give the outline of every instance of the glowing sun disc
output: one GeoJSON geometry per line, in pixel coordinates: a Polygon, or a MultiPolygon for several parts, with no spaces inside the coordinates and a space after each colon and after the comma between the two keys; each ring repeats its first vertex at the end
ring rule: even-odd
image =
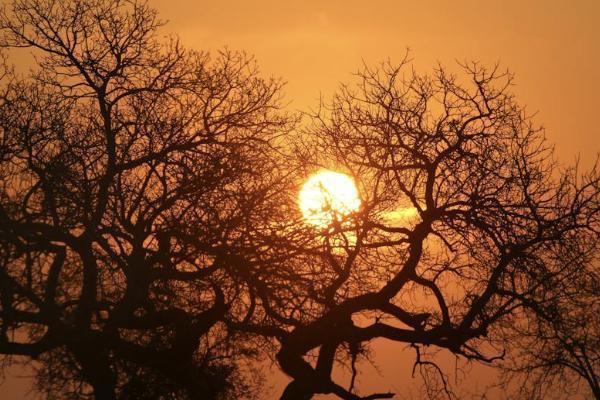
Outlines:
{"type": "Polygon", "coordinates": [[[346,174],[325,170],[317,173],[308,179],[301,189],[299,196],[299,203],[300,209],[306,221],[311,224],[319,226],[327,226],[334,220],[347,215],[358,210],[360,206],[360,201],[357,188],[352,178],[346,174]]]}

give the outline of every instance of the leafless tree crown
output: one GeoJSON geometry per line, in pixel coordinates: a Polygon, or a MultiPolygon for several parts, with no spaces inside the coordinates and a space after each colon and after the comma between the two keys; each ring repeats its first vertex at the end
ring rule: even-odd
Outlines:
{"type": "Polygon", "coordinates": [[[412,71],[409,60],[360,69],[353,84],[345,85],[299,128],[297,117],[281,109],[282,82],[262,77],[250,56],[228,50],[211,55],[185,49],[176,38],[158,36],[163,23],[145,2],[118,0],[15,0],[0,11],[1,48],[29,48],[35,54],[37,67],[25,78],[3,63],[0,104],[0,350],[6,361],[35,360],[38,388],[54,398],[140,399],[256,398],[262,389],[255,370],[258,360],[270,355],[291,379],[281,399],[308,399],[317,394],[333,394],[345,400],[391,398],[393,393],[359,394],[357,377],[371,341],[381,338],[408,344],[415,352],[414,372],[428,378],[427,395],[453,397],[451,385],[428,351],[443,348],[460,358],[502,366],[506,384],[525,378],[519,396],[544,398],[546,388],[561,387],[566,395],[581,381],[599,398],[599,283],[597,251],[600,228],[599,176],[596,167],[588,172],[556,163],[551,146],[511,93],[512,75],[499,69],[466,62],[455,75],[440,66],[426,76],[412,71]],[[347,215],[336,215],[328,226],[313,226],[304,220],[297,207],[298,188],[311,172],[326,167],[352,175],[360,191],[361,209],[347,215]],[[349,383],[333,379],[334,368],[349,367],[349,383]]]}

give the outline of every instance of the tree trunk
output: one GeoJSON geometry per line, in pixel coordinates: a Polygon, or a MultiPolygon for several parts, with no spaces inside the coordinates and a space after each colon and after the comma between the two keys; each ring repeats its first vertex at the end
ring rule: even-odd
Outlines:
{"type": "Polygon", "coordinates": [[[111,368],[108,361],[108,355],[106,350],[88,343],[79,345],[73,352],[81,366],[83,375],[86,381],[92,386],[95,400],[116,400],[116,379],[114,371],[111,368]]]}
{"type": "Polygon", "coordinates": [[[310,400],[313,396],[314,393],[309,388],[309,384],[294,380],[288,384],[279,400],[310,400]]]}

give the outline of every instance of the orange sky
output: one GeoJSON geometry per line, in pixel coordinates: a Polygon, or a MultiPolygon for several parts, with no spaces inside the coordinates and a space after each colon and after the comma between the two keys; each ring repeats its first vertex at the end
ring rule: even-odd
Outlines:
{"type": "MultiPolygon", "coordinates": [[[[264,73],[281,77],[288,82],[286,92],[292,108],[299,109],[315,106],[320,93],[327,97],[341,81],[348,81],[364,59],[367,64],[377,63],[388,58],[399,61],[409,46],[416,70],[427,73],[439,62],[451,66],[458,60],[477,60],[489,64],[499,61],[516,75],[514,92],[530,112],[539,112],[535,120],[546,127],[548,138],[555,143],[560,160],[571,163],[579,153],[584,164],[589,165],[600,150],[600,125],[592,121],[600,102],[600,36],[594,24],[600,22],[600,1],[501,0],[482,6],[484,2],[475,0],[448,1],[338,0],[279,1],[275,0],[246,1],[236,0],[205,1],[181,0],[152,0],[162,16],[170,21],[167,30],[178,34],[187,47],[212,50],[225,46],[246,51],[255,55],[264,73]]],[[[404,346],[379,341],[376,346],[376,361],[382,374],[367,365],[361,386],[366,390],[390,390],[411,397],[406,391],[413,359],[412,352],[401,352],[404,346]]],[[[489,370],[476,367],[469,388],[484,387],[489,370]]],[[[454,362],[446,356],[448,372],[453,370],[454,362]]],[[[280,376],[272,380],[277,385],[285,381],[280,376]]]]}
{"type": "Polygon", "coordinates": [[[487,3],[475,0],[448,1],[336,0],[279,1],[275,0],[246,1],[238,0],[203,1],[183,0],[151,0],[162,16],[170,21],[167,30],[178,34],[187,46],[202,49],[214,49],[225,46],[255,54],[264,73],[280,76],[288,82],[286,92],[293,108],[303,109],[315,104],[320,92],[327,95],[342,81],[348,81],[361,62],[376,63],[386,59],[399,60],[406,48],[410,48],[415,67],[422,72],[429,72],[438,61],[447,65],[455,65],[455,60],[478,60],[489,64],[499,61],[517,75],[515,91],[521,103],[527,105],[530,112],[539,111],[536,120],[546,126],[549,139],[556,143],[559,156],[569,162],[579,153],[584,161],[591,162],[600,148],[600,124],[592,122],[600,101],[600,34],[595,26],[600,20],[600,2],[595,0],[583,1],[536,0],[532,1],[506,0],[487,3]]]}
{"type": "MultiPolygon", "coordinates": [[[[578,154],[588,166],[600,150],[600,125],[592,121],[600,102],[600,35],[594,25],[600,21],[600,1],[503,0],[482,6],[483,1],[471,0],[454,1],[330,0],[280,1],[274,0],[247,1],[235,0],[206,1],[180,0],[152,0],[162,16],[170,21],[167,30],[178,34],[187,47],[211,50],[226,46],[232,49],[242,49],[255,55],[264,73],[281,77],[288,82],[286,92],[292,108],[299,109],[315,106],[320,93],[327,97],[341,81],[348,81],[362,62],[377,63],[386,59],[399,60],[409,46],[416,70],[427,73],[439,62],[455,67],[455,60],[477,60],[489,64],[499,61],[516,75],[514,92],[530,112],[539,112],[535,120],[546,127],[548,138],[557,145],[557,153],[561,160],[571,163],[578,154]]],[[[382,374],[367,365],[361,386],[366,390],[390,390],[411,397],[406,391],[413,356],[411,352],[400,353],[404,347],[380,341],[375,347],[377,364],[382,374]]],[[[489,370],[476,367],[469,388],[484,387],[489,370]]],[[[449,373],[453,370],[454,362],[446,356],[449,373]]],[[[273,381],[278,387],[286,380],[277,376],[273,381]]]]}
{"type": "MultiPolygon", "coordinates": [[[[488,64],[499,61],[516,75],[514,92],[530,112],[538,112],[536,121],[546,126],[548,138],[555,143],[560,160],[571,163],[579,153],[585,165],[589,165],[600,150],[600,125],[594,120],[600,101],[600,34],[595,26],[600,20],[600,1],[507,0],[485,3],[477,0],[446,1],[388,0],[306,0],[302,1],[264,0],[254,1],[232,0],[151,0],[162,18],[170,20],[167,31],[179,35],[187,47],[211,50],[226,46],[232,49],[242,49],[255,55],[264,73],[281,77],[288,82],[286,93],[293,109],[304,109],[315,105],[320,92],[326,96],[342,81],[348,81],[362,61],[371,64],[387,59],[399,60],[409,46],[416,70],[429,72],[438,61],[451,66],[457,60],[478,60],[488,64]]],[[[398,346],[382,343],[376,346],[378,364],[383,375],[379,376],[372,367],[362,379],[364,388],[403,392],[411,364],[410,353],[397,354],[398,346]]],[[[24,383],[10,378],[3,388],[9,392],[8,400],[21,398],[24,383]]],[[[476,375],[480,378],[488,372],[478,368],[476,375]]],[[[275,380],[275,385],[283,382],[281,377],[275,380]]]]}

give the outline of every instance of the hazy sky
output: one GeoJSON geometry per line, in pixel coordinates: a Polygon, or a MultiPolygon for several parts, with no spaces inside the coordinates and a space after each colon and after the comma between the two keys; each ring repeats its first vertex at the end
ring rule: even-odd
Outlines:
{"type": "Polygon", "coordinates": [[[530,112],[538,112],[536,120],[547,128],[548,138],[557,144],[557,150],[562,159],[571,162],[578,152],[586,162],[592,160],[600,148],[600,124],[593,122],[600,102],[600,34],[597,25],[600,20],[600,1],[506,0],[486,3],[479,1],[330,0],[314,1],[232,1],[152,0],[162,17],[171,21],[166,30],[178,34],[187,46],[202,49],[214,49],[226,46],[254,54],[265,73],[280,76],[288,82],[286,91],[292,107],[302,109],[315,104],[320,92],[327,95],[342,81],[348,81],[363,61],[371,65],[387,59],[399,60],[409,46],[417,71],[428,72],[439,62],[455,67],[457,60],[477,60],[489,64],[499,61],[516,75],[514,90],[522,104],[527,105],[530,112]]]}
{"type": "MultiPolygon", "coordinates": [[[[293,109],[304,109],[315,105],[320,93],[329,95],[341,81],[348,81],[361,63],[374,64],[389,58],[398,61],[409,46],[416,70],[428,73],[438,62],[452,66],[456,60],[477,60],[489,64],[499,61],[516,75],[514,91],[530,112],[538,112],[535,120],[546,127],[548,138],[554,143],[561,161],[572,162],[578,154],[588,166],[600,149],[600,124],[595,120],[600,104],[600,34],[597,27],[600,20],[600,1],[508,0],[485,2],[478,0],[431,1],[351,0],[258,1],[226,0],[209,1],[187,0],[151,0],[161,17],[170,21],[166,31],[179,35],[187,47],[212,50],[227,46],[232,49],[241,49],[255,55],[264,73],[281,77],[288,82],[286,93],[293,109]]],[[[410,353],[398,354],[398,346],[381,343],[376,346],[378,364],[383,376],[376,375],[373,368],[361,379],[370,388],[403,392],[411,364],[410,353]]],[[[21,398],[23,384],[10,378],[4,387],[8,400],[21,398]]],[[[486,374],[486,370],[478,370],[479,377],[486,374]]]]}
{"type": "MultiPolygon", "coordinates": [[[[476,60],[489,64],[499,62],[515,74],[514,92],[531,113],[538,112],[535,120],[546,127],[548,138],[555,143],[560,160],[571,163],[579,153],[585,164],[590,164],[600,149],[600,125],[594,121],[600,101],[600,34],[597,27],[600,17],[600,1],[505,0],[492,2],[473,1],[394,1],[390,0],[234,1],[152,0],[162,16],[170,21],[167,30],[178,34],[187,47],[212,50],[227,46],[232,49],[241,49],[255,55],[264,73],[281,77],[288,82],[286,92],[291,108],[300,109],[315,106],[320,93],[326,97],[342,82],[352,80],[352,74],[362,63],[373,64],[389,59],[399,61],[409,47],[416,70],[428,73],[438,62],[454,67],[457,61],[476,60]]],[[[375,346],[377,363],[382,375],[369,366],[362,377],[363,389],[388,390],[406,394],[413,353],[400,351],[405,347],[382,341],[375,346]]],[[[470,382],[471,388],[485,385],[488,370],[477,368],[474,375],[479,379],[470,382]]],[[[446,356],[449,372],[453,371],[454,361],[446,356]]]]}
{"type": "MultiPolygon", "coordinates": [[[[292,108],[299,109],[315,106],[321,92],[326,97],[342,82],[352,80],[352,74],[362,63],[373,64],[389,59],[399,61],[409,47],[416,70],[428,73],[438,62],[454,67],[457,61],[476,60],[489,64],[499,62],[515,74],[514,92],[531,113],[538,112],[535,120],[546,127],[548,139],[556,143],[560,159],[571,163],[579,153],[585,164],[590,164],[600,149],[600,125],[593,120],[600,102],[600,36],[597,25],[600,20],[600,1],[529,1],[517,0],[488,2],[476,1],[394,1],[390,0],[234,1],[153,0],[161,15],[170,21],[167,30],[178,34],[186,46],[211,50],[226,46],[232,49],[242,49],[255,55],[264,73],[281,77],[288,82],[286,92],[292,108]]],[[[369,366],[362,377],[363,389],[390,390],[405,394],[413,356],[410,352],[399,353],[405,347],[382,341],[375,346],[377,363],[382,375],[369,366]]],[[[477,368],[474,375],[479,379],[470,382],[471,388],[485,385],[488,370],[477,368]]],[[[455,363],[447,356],[447,368],[452,371],[455,363]]]]}

